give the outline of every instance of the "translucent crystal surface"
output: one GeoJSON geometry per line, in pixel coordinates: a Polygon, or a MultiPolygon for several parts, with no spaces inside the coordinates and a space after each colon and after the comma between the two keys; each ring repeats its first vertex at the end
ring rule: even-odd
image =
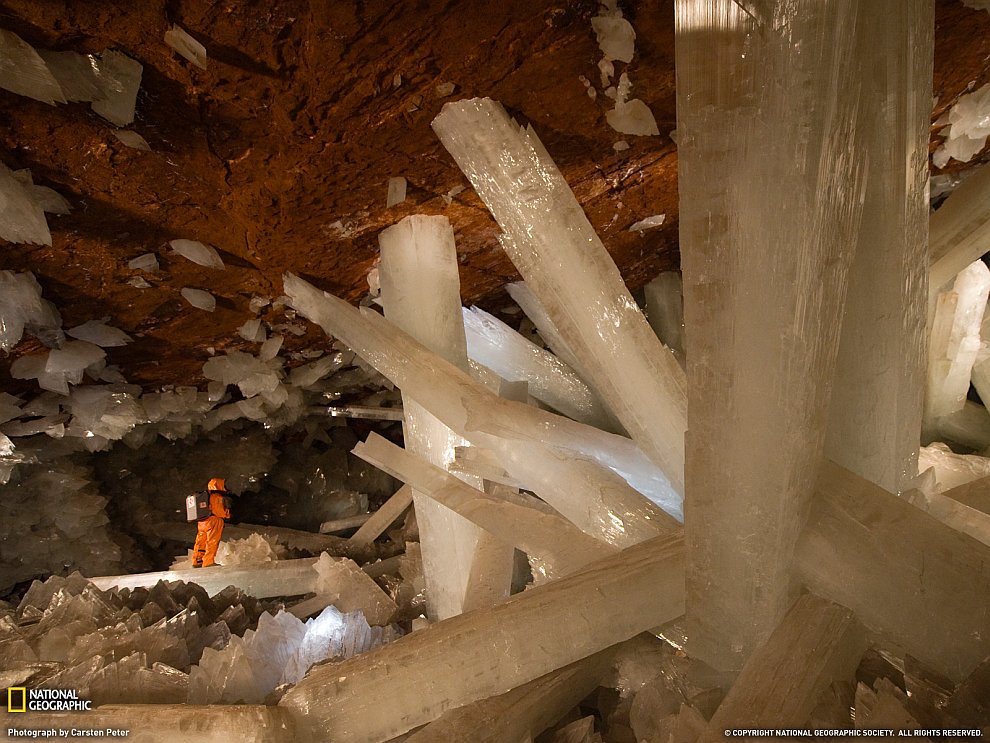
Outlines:
{"type": "Polygon", "coordinates": [[[618,425],[588,386],[575,372],[552,354],[537,346],[490,314],[476,307],[462,308],[469,356],[509,380],[526,380],[533,396],[568,417],[607,430],[615,431],[618,425]]]}
{"type": "Polygon", "coordinates": [[[373,513],[369,519],[350,537],[349,542],[359,548],[369,545],[379,536],[409,508],[412,503],[412,488],[404,485],[373,513]]]}
{"type": "Polygon", "coordinates": [[[366,442],[357,444],[353,453],[395,476],[509,544],[542,561],[547,567],[548,575],[555,577],[569,573],[615,551],[600,542],[587,536],[556,514],[541,512],[519,502],[489,495],[460,481],[452,475],[420,459],[375,434],[371,434],[366,442]]]}
{"type": "Polygon", "coordinates": [[[944,143],[933,155],[933,163],[938,167],[944,167],[950,158],[966,163],[982,150],[990,133],[990,85],[985,85],[974,91],[961,95],[948,113],[948,127],[940,132],[946,139],[944,143]]]}
{"type": "Polygon", "coordinates": [[[176,239],[169,242],[175,252],[180,255],[197,264],[216,269],[222,269],[225,267],[222,260],[216,250],[212,247],[197,241],[186,239],[176,239]]]}
{"type": "Polygon", "coordinates": [[[373,740],[386,740],[439,717],[443,711],[508,691],[680,615],[683,611],[683,544],[678,537],[647,542],[600,561],[575,574],[525,592],[491,608],[466,613],[404,637],[365,656],[328,667],[315,668],[282,698],[280,705],[290,710],[305,734],[315,739],[329,738],[342,743],[373,740]],[[389,705],[381,706],[378,692],[388,680],[389,705]],[[466,666],[472,670],[467,674],[460,672],[466,666]]]}
{"type": "Polygon", "coordinates": [[[386,625],[391,621],[397,610],[395,602],[352,560],[345,558],[333,558],[324,552],[313,566],[317,576],[314,591],[321,596],[333,597],[331,603],[340,611],[345,613],[360,611],[371,625],[382,626],[386,625]]]}
{"type": "Polygon", "coordinates": [[[447,103],[432,125],[502,229],[502,245],[580,362],[579,371],[589,380],[640,447],[664,471],[676,491],[682,492],[687,398],[683,371],[671,353],[658,341],[625,286],[615,266],[564,179],[532,129],[522,129],[512,121],[500,105],[486,98],[447,103]]]}
{"type": "Polygon", "coordinates": [[[128,261],[128,268],[135,270],[141,270],[149,272],[157,272],[159,269],[159,264],[156,256],[152,253],[146,253],[128,261]]]}
{"type": "Polygon", "coordinates": [[[929,344],[927,379],[924,409],[925,438],[932,438],[937,430],[937,420],[962,408],[969,388],[971,373],[980,348],[980,329],[990,290],[990,269],[981,261],[976,261],[961,272],[954,281],[952,289],[938,294],[929,344]]]}
{"type": "Polygon", "coordinates": [[[739,668],[747,654],[772,631],[789,605],[789,566],[822,455],[828,398],[840,333],[847,275],[861,219],[867,170],[856,148],[869,127],[857,95],[836,95],[836,86],[849,87],[876,73],[866,56],[867,39],[856,34],[871,16],[886,18],[879,6],[838,1],[773,4],[772,32],[732,0],[681,0],[676,7],[677,116],[681,244],[687,338],[689,408],[686,531],[690,559],[688,575],[689,653],[720,668],[739,668]],[[776,135],[765,140],[768,124],[776,135]]]}
{"type": "Polygon", "coordinates": [[[56,102],[66,102],[60,87],[45,62],[32,47],[11,31],[0,30],[0,87],[17,94],[29,97],[52,105],[56,102]]]}
{"type": "Polygon", "coordinates": [[[45,341],[53,343],[61,341],[61,319],[58,312],[52,304],[42,298],[42,289],[32,273],[28,272],[18,274],[8,271],[0,271],[0,349],[8,353],[20,340],[25,330],[37,335],[45,341]]]}
{"type": "Polygon", "coordinates": [[[374,313],[361,313],[343,301],[319,291],[288,273],[283,280],[295,307],[333,336],[341,338],[420,404],[472,442],[497,453],[504,468],[521,483],[532,488],[582,530],[617,545],[632,544],[668,527],[670,520],[654,503],[676,517],[680,512],[680,500],[660,471],[627,439],[510,400],[502,399],[458,368],[428,351],[374,313]]]}
{"type": "Polygon", "coordinates": [[[926,321],[928,259],[927,246],[929,203],[926,191],[933,46],[932,2],[919,2],[906,6],[893,0],[884,0],[876,15],[863,18],[860,34],[870,39],[864,52],[870,73],[863,77],[860,95],[864,147],[860,156],[868,162],[863,217],[852,262],[829,413],[826,453],[834,461],[895,493],[917,473],[915,461],[924,388],[923,331],[926,321]],[[892,59],[903,60],[894,66],[887,63],[892,59]]]}
{"type": "Polygon", "coordinates": [[[794,605],[768,639],[754,651],[711,720],[709,729],[724,738],[724,730],[738,725],[745,727],[785,727],[808,717],[816,705],[821,694],[834,682],[852,677],[867,645],[866,634],[849,609],[805,593],[794,605]]]}
{"type": "MultiPolygon", "coordinates": [[[[379,234],[381,297],[387,318],[450,363],[466,370],[467,366],[466,344],[461,314],[459,282],[453,231],[446,217],[414,216],[406,218],[379,234]]],[[[445,618],[462,612],[466,605],[489,605],[507,596],[511,577],[511,548],[499,542],[478,527],[426,497],[418,496],[414,487],[414,500],[420,533],[432,617],[445,618]]],[[[466,443],[419,403],[412,391],[402,387],[406,447],[444,469],[453,459],[454,447],[466,443]]]]}
{"type": "Polygon", "coordinates": [[[0,238],[17,243],[31,243],[41,245],[51,245],[51,237],[42,206],[38,202],[32,190],[24,186],[7,167],[0,163],[0,238]]]}
{"type": "Polygon", "coordinates": [[[809,589],[854,611],[858,619],[892,646],[910,654],[950,678],[958,680],[971,672],[980,659],[990,654],[990,637],[983,629],[990,620],[990,547],[945,525],[904,500],[831,463],[824,468],[816,488],[810,517],[795,554],[796,573],[809,589]]]}
{"type": "Polygon", "coordinates": [[[440,743],[448,741],[469,740],[478,743],[517,742],[527,735],[535,737],[561,717],[594,689],[607,671],[612,651],[603,651],[503,694],[479,701],[450,711],[409,737],[406,743],[440,743]]]}
{"type": "Polygon", "coordinates": [[[188,287],[183,287],[180,291],[181,296],[192,306],[212,313],[216,307],[216,298],[209,292],[204,290],[188,287]]]}
{"type": "Polygon", "coordinates": [[[648,321],[662,343],[671,350],[682,364],[684,363],[684,320],[682,279],[678,272],[662,272],[658,277],[646,285],[644,289],[646,300],[648,321]]]}
{"type": "Polygon", "coordinates": [[[56,80],[64,96],[67,101],[83,101],[90,102],[102,96],[102,91],[97,59],[91,55],[85,55],[70,51],[60,52],[39,50],[39,54],[56,80]]]}
{"type": "Polygon", "coordinates": [[[929,294],[932,298],[959,274],[965,268],[984,254],[990,239],[990,218],[985,205],[990,192],[990,168],[981,168],[963,182],[930,217],[930,262],[929,294]]]}
{"type": "Polygon", "coordinates": [[[164,41],[181,56],[201,69],[206,69],[207,55],[205,47],[191,36],[183,29],[177,25],[173,24],[172,28],[164,34],[164,41]]]}
{"type": "Polygon", "coordinates": [[[114,136],[125,145],[134,149],[145,151],[152,151],[149,143],[139,133],[128,130],[119,129],[114,131],[114,136]]]}
{"type": "Polygon", "coordinates": [[[107,325],[105,320],[91,320],[66,331],[66,335],[106,348],[124,346],[133,339],[123,331],[107,325]]]}
{"type": "Polygon", "coordinates": [[[92,110],[118,126],[125,126],[133,122],[135,113],[136,100],[144,66],[122,53],[114,50],[106,50],[99,55],[98,68],[101,81],[101,96],[91,103],[92,110]]]}
{"type": "Polygon", "coordinates": [[[393,177],[389,179],[387,192],[386,207],[388,208],[401,203],[406,199],[407,182],[405,178],[401,177],[393,177]]]}

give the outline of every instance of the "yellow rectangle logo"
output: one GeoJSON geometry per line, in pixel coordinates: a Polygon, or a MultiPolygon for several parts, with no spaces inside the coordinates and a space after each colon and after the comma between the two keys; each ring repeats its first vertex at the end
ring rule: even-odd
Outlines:
{"type": "Polygon", "coordinates": [[[26,712],[26,687],[8,687],[7,710],[10,714],[12,712],[21,713],[26,712]]]}

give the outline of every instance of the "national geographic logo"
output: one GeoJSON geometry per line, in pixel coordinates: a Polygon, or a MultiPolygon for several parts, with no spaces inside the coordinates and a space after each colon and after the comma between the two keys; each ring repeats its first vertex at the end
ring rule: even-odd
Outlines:
{"type": "Polygon", "coordinates": [[[7,713],[45,712],[90,711],[92,702],[89,700],[80,699],[76,690],[68,689],[28,689],[24,687],[8,687],[7,692],[7,713]]]}

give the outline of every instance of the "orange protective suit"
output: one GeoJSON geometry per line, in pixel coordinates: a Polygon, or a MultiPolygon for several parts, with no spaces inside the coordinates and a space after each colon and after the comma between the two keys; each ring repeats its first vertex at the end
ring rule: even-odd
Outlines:
{"type": "Polygon", "coordinates": [[[224,501],[224,496],[222,492],[210,491],[210,506],[212,515],[198,522],[198,531],[194,546],[193,559],[193,567],[204,567],[214,565],[217,551],[222,535],[225,519],[230,518],[231,514],[224,501]]]}

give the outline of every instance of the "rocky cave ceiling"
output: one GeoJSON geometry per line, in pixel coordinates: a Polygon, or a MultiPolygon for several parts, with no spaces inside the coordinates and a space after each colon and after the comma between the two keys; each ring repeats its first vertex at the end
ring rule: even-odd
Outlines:
{"type": "MultiPolygon", "coordinates": [[[[203,385],[202,366],[212,349],[258,351],[235,332],[253,314],[247,305],[252,296],[278,297],[284,270],[355,302],[365,295],[381,229],[412,213],[446,214],[453,224],[458,244],[462,298],[496,312],[509,304],[501,287],[518,276],[496,243],[497,226],[469,187],[447,204],[443,195],[467,182],[428,126],[447,99],[480,96],[496,98],[519,120],[531,123],[560,167],[631,288],[639,288],[659,272],[677,268],[677,152],[668,133],[675,129],[673,0],[620,4],[636,31],[636,55],[628,68],[635,95],[649,104],[662,134],[652,137],[621,136],[606,124],[608,97],[589,98],[582,76],[599,88],[598,49],[589,19],[597,12],[597,1],[418,2],[269,0],[235,2],[14,0],[0,3],[0,24],[38,48],[92,53],[118,48],[145,66],[133,128],[151,144],[151,153],[129,148],[113,137],[113,127],[82,103],[51,106],[0,90],[2,161],[12,169],[30,168],[36,183],[53,187],[72,202],[71,215],[50,217],[53,247],[3,243],[0,269],[32,270],[69,327],[100,316],[134,336],[136,342],[107,354],[128,380],[152,388],[165,384],[203,385]],[[166,251],[169,239],[190,238],[216,246],[228,267],[223,272],[205,269],[166,251]],[[206,46],[210,60],[204,72],[177,55],[162,38],[175,22],[206,46]],[[144,290],[130,286],[127,260],[147,252],[157,253],[162,269],[144,290]],[[189,306],[178,294],[186,285],[214,292],[218,308],[210,315],[189,306]],[[407,201],[386,209],[386,183],[394,175],[408,180],[407,201]],[[653,214],[666,214],[663,227],[643,233],[629,232],[630,224],[653,214]],[[444,82],[456,86],[446,99],[436,89],[444,82]],[[632,146],[617,153],[612,145],[623,138],[632,146]]],[[[990,81],[990,14],[965,7],[955,0],[937,0],[933,122],[964,92],[990,81]]],[[[42,347],[26,337],[0,365],[3,388],[15,392],[32,388],[8,375],[11,360],[42,347]]],[[[328,344],[312,326],[303,337],[286,336],[287,351],[328,344]]]]}

